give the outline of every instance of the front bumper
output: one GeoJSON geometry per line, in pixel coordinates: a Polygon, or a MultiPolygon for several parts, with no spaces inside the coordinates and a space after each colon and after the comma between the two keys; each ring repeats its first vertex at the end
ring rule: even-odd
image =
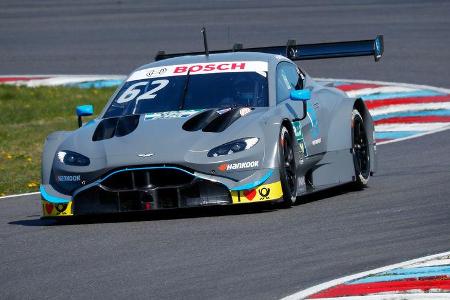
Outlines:
{"type": "Polygon", "coordinates": [[[228,182],[220,177],[203,176],[177,167],[148,167],[144,168],[132,168],[113,171],[101,179],[74,192],[72,197],[58,197],[52,194],[61,195],[52,189],[51,185],[41,186],[43,217],[60,217],[78,215],[112,213],[195,207],[219,205],[228,205],[280,200],[283,195],[278,173],[273,170],[266,170],[265,175],[253,180],[250,184],[230,186],[228,182]]]}

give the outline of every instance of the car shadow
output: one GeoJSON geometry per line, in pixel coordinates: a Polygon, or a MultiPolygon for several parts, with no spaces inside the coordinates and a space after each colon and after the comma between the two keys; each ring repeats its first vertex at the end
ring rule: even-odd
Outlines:
{"type": "Polygon", "coordinates": [[[130,222],[151,221],[200,218],[232,215],[255,214],[268,212],[278,210],[278,206],[268,203],[255,203],[251,204],[244,204],[237,206],[217,206],[192,208],[170,209],[154,211],[130,212],[125,213],[107,214],[90,215],[73,217],[48,219],[46,218],[42,219],[40,218],[14,221],[7,223],[12,225],[33,226],[77,225],[82,224],[107,223],[130,222]]]}
{"type": "Polygon", "coordinates": [[[296,200],[295,206],[309,203],[342,195],[349,194],[362,191],[364,188],[355,187],[354,183],[349,183],[338,186],[335,186],[306,195],[297,197],[297,202],[296,200]]]}

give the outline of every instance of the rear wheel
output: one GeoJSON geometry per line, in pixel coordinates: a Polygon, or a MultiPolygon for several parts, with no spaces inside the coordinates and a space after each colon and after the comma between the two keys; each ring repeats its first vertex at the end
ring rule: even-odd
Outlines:
{"type": "Polygon", "coordinates": [[[286,127],[283,126],[280,131],[279,150],[280,155],[279,156],[280,161],[279,165],[280,173],[280,179],[282,187],[283,193],[283,199],[282,206],[286,207],[290,207],[294,204],[296,200],[297,186],[297,179],[295,158],[294,154],[293,145],[293,140],[286,127]]]}
{"type": "Polygon", "coordinates": [[[355,183],[356,187],[361,188],[365,187],[367,185],[370,175],[370,157],[369,144],[365,128],[364,120],[358,110],[354,109],[352,113],[352,150],[355,172],[356,179],[355,183]]]}

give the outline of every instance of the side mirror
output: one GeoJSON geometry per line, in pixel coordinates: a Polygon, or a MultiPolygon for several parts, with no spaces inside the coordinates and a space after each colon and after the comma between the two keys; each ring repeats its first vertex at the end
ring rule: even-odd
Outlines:
{"type": "Polygon", "coordinates": [[[304,89],[300,90],[292,90],[290,93],[290,99],[296,101],[307,101],[311,99],[311,94],[310,90],[304,89]]]}
{"type": "Polygon", "coordinates": [[[76,113],[78,117],[78,126],[81,127],[82,125],[82,117],[85,116],[90,116],[93,114],[94,110],[93,106],[91,105],[82,105],[76,107],[76,113]]]}

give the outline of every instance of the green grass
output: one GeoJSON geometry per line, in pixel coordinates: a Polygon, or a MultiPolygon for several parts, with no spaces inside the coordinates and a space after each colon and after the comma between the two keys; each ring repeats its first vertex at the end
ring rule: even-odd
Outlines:
{"type": "Polygon", "coordinates": [[[77,118],[75,114],[76,105],[93,104],[96,113],[100,112],[107,100],[113,92],[114,88],[92,89],[84,89],[73,87],[40,87],[32,88],[0,85],[0,196],[11,194],[38,191],[40,180],[40,164],[43,144],[47,135],[53,131],[62,130],[73,130],[77,128],[77,118]]]}

